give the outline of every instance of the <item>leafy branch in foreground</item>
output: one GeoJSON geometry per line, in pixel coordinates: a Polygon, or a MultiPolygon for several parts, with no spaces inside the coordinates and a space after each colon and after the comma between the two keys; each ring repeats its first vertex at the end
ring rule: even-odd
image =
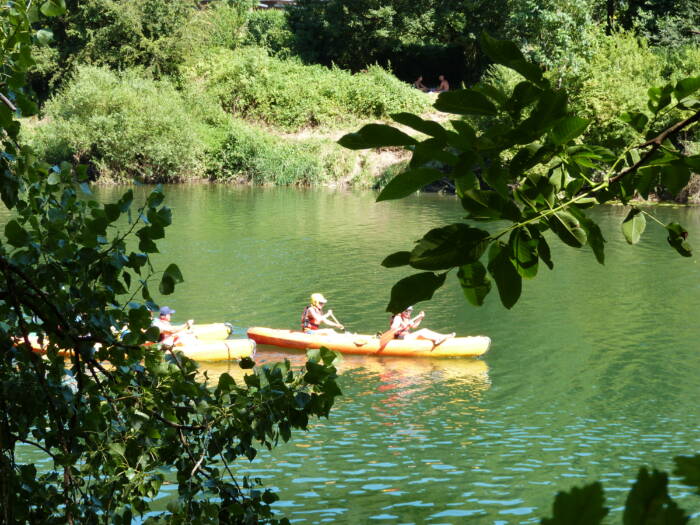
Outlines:
{"type": "MultiPolygon", "coordinates": [[[[19,112],[25,116],[37,108],[24,91],[33,44],[50,39],[50,31],[31,29],[43,16],[55,16],[65,12],[64,0],[52,0],[37,4],[16,0],[0,8],[0,40],[3,50],[0,107],[0,197],[10,213],[0,240],[0,523],[72,524],[77,523],[129,524],[138,515],[144,523],[234,523],[287,522],[274,516],[270,505],[278,496],[236,471],[237,458],[255,458],[259,447],[273,448],[279,440],[289,441],[293,429],[306,429],[311,417],[327,417],[337,394],[335,355],[324,349],[310,353],[304,370],[294,371],[286,362],[245,374],[242,385],[225,373],[214,383],[199,371],[195,362],[169,349],[166,354],[154,343],[159,333],[151,325],[150,310],[155,307],[149,290],[157,273],[150,261],[173,216],[157,187],[136,211],[131,190],[112,203],[98,203],[89,192],[85,170],[67,164],[52,167],[36,159],[32,151],[19,143],[19,112]],[[165,510],[153,511],[152,503],[165,482],[177,484],[178,493],[165,510]],[[47,461],[35,461],[36,453],[47,461]]],[[[184,277],[174,263],[160,274],[159,291],[167,296],[184,277]]],[[[246,359],[240,367],[251,368],[255,363],[246,359]]]]}
{"type": "MultiPolygon", "coordinates": [[[[398,312],[417,301],[429,299],[445,281],[446,274],[454,268],[467,301],[480,306],[495,282],[503,306],[513,308],[521,294],[522,280],[535,278],[541,262],[552,270],[548,230],[567,245],[578,248],[589,245],[599,263],[604,264],[604,238],[599,226],[584,212],[588,207],[615,199],[627,205],[637,195],[647,199],[650,193],[666,190],[676,195],[688,182],[692,171],[700,172],[700,155],[685,156],[671,140],[680,132],[688,130],[700,121],[700,77],[687,78],[666,86],[650,88],[646,112],[627,113],[620,116],[638,135],[640,141],[617,154],[604,147],[581,141],[590,121],[570,113],[566,90],[553,88],[538,66],[527,61],[515,44],[483,35],[481,41],[484,52],[495,62],[518,72],[524,78],[510,93],[487,83],[440,94],[434,105],[437,110],[459,116],[445,125],[408,113],[391,115],[397,123],[426,135],[422,141],[390,125],[371,124],[341,138],[339,144],[351,149],[403,147],[413,152],[408,169],[391,180],[378,196],[377,201],[403,198],[444,177],[453,181],[468,221],[430,230],[411,250],[392,254],[381,263],[387,267],[407,266],[424,271],[397,282],[393,287],[387,311],[398,312]],[[488,122],[480,130],[460,116],[488,122]],[[494,227],[486,231],[470,224],[478,222],[494,222],[494,227]],[[659,122],[675,115],[674,123],[659,131],[659,122]]],[[[629,244],[638,243],[645,228],[647,215],[658,222],[649,212],[633,206],[622,224],[622,231],[629,244]]],[[[684,257],[692,255],[685,228],[676,223],[665,224],[669,244],[684,257]]]]}
{"type": "MultiPolygon", "coordinates": [[[[388,255],[381,264],[386,267],[410,266],[423,272],[406,277],[393,286],[387,311],[397,312],[418,301],[429,300],[454,267],[466,299],[474,305],[482,305],[494,279],[503,305],[510,309],[521,296],[522,280],[536,277],[540,261],[550,269],[554,268],[546,232],[550,231],[565,244],[577,248],[588,245],[599,263],[604,264],[604,238],[599,227],[584,211],[591,206],[615,199],[627,205],[636,194],[646,199],[654,191],[667,190],[675,194],[687,184],[692,171],[700,172],[700,155],[684,156],[670,139],[700,122],[700,101],[694,94],[700,90],[700,78],[688,78],[660,88],[650,88],[647,112],[626,113],[620,117],[638,133],[639,141],[618,155],[606,148],[580,142],[589,122],[568,112],[566,91],[553,89],[537,66],[526,61],[516,45],[483,35],[482,46],[492,60],[518,72],[525,78],[509,93],[487,84],[440,94],[434,108],[456,115],[491,119],[481,131],[462,119],[453,119],[448,127],[407,113],[392,115],[396,122],[428,136],[421,141],[392,126],[371,124],[341,138],[340,144],[352,149],[400,146],[413,151],[409,169],[393,178],[378,196],[378,201],[403,198],[446,176],[453,182],[469,222],[451,224],[428,231],[411,250],[388,255]],[[657,130],[659,120],[671,114],[679,116],[665,129],[657,130]],[[478,222],[496,222],[490,232],[471,225],[478,222]],[[486,266],[480,259],[488,252],[486,266]]],[[[668,494],[668,474],[642,467],[628,495],[622,519],[626,525],[658,523],[682,525],[690,519],[668,494]]],[[[602,485],[598,482],[556,494],[551,517],[540,520],[543,525],[599,525],[608,514],[602,485]]],[[[620,227],[628,243],[637,244],[645,230],[647,216],[666,229],[668,243],[683,256],[692,256],[686,230],[677,223],[663,224],[652,214],[633,205],[620,227]]],[[[700,494],[700,455],[675,457],[675,474],[700,494]]]]}

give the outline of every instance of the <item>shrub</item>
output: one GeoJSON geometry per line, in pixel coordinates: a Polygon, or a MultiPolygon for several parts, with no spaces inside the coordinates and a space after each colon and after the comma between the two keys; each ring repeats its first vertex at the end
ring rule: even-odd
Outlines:
{"type": "Polygon", "coordinates": [[[649,47],[645,40],[637,37],[628,32],[620,32],[607,36],[601,33],[592,46],[592,55],[581,67],[576,76],[566,79],[572,95],[571,105],[592,121],[587,134],[590,140],[616,149],[629,142],[634,142],[634,133],[628,125],[619,120],[618,115],[625,111],[646,107],[648,86],[659,86],[667,83],[662,74],[664,67],[663,58],[649,47]]]}
{"type": "Polygon", "coordinates": [[[212,151],[209,160],[209,171],[211,178],[225,181],[234,180],[251,182],[255,184],[292,185],[322,185],[338,179],[351,171],[357,153],[347,152],[332,141],[320,139],[300,141],[289,139],[281,140],[279,136],[264,131],[239,120],[232,120],[228,128],[228,132],[216,151],[212,151]]]}
{"type": "Polygon", "coordinates": [[[146,180],[173,180],[202,173],[203,144],[197,135],[197,125],[193,125],[191,115],[179,92],[168,82],[156,81],[140,76],[137,71],[130,70],[120,75],[103,68],[84,66],[78,68],[73,79],[45,105],[45,120],[29,128],[28,139],[39,155],[54,163],[69,158],[91,164],[100,174],[116,178],[137,175],[146,180]]]}
{"type": "Polygon", "coordinates": [[[295,130],[305,127],[346,125],[358,118],[383,118],[390,113],[410,110],[419,112],[427,109],[429,98],[378,67],[371,67],[365,72],[354,75],[336,68],[329,69],[318,65],[308,66],[295,59],[280,59],[271,57],[263,50],[256,48],[242,48],[234,52],[224,49],[212,50],[183,70],[184,82],[215,95],[225,110],[237,116],[259,121],[288,130],[295,130]]]}
{"type": "Polygon", "coordinates": [[[184,35],[184,43],[190,54],[198,54],[204,49],[219,47],[230,49],[235,49],[243,42],[246,36],[246,28],[248,20],[252,13],[250,0],[230,3],[218,2],[209,4],[206,8],[196,11],[190,19],[184,35]]]}
{"type": "Polygon", "coordinates": [[[245,40],[246,44],[265,48],[271,55],[283,58],[291,57],[294,53],[295,38],[288,25],[286,12],[275,9],[268,10],[257,10],[251,11],[248,17],[247,28],[247,32],[245,40]]]}

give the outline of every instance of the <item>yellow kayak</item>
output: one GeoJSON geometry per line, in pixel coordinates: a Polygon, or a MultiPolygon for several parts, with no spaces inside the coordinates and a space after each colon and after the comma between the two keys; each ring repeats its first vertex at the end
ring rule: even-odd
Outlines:
{"type": "Polygon", "coordinates": [[[223,361],[238,360],[245,357],[254,357],[256,349],[256,342],[251,339],[226,339],[228,340],[208,341],[203,341],[199,340],[177,343],[174,348],[193,360],[200,361],[223,361]]]}
{"type": "MultiPolygon", "coordinates": [[[[250,339],[231,339],[215,341],[203,341],[192,336],[185,338],[181,341],[176,342],[174,349],[182,352],[189,358],[199,361],[217,361],[238,360],[245,357],[252,357],[255,355],[256,345],[255,341],[250,339]]],[[[46,344],[40,345],[37,336],[30,336],[30,342],[33,351],[42,355],[46,353],[46,344]]],[[[70,357],[70,351],[64,350],[59,350],[58,354],[66,357],[70,357]]]]}
{"type": "Polygon", "coordinates": [[[194,323],[187,333],[195,335],[200,340],[214,340],[218,341],[226,339],[232,334],[232,326],[228,323],[222,323],[198,324],[194,323]]]}
{"type": "Polygon", "coordinates": [[[323,346],[341,353],[382,356],[427,357],[431,358],[440,357],[477,357],[484,354],[489,348],[491,341],[489,337],[483,336],[455,337],[448,339],[436,346],[430,341],[422,339],[393,339],[384,348],[380,350],[379,338],[375,336],[356,334],[339,334],[323,336],[308,334],[298,331],[283,330],[260,327],[253,327],[248,330],[248,337],[260,344],[303,350],[311,348],[319,348],[323,346]]]}

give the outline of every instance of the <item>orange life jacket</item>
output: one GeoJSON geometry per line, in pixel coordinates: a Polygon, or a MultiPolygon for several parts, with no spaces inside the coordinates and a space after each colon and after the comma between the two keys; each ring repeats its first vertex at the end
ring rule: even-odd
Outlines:
{"type": "Polygon", "coordinates": [[[302,331],[311,330],[317,330],[320,328],[320,324],[317,324],[314,320],[314,318],[310,315],[309,311],[312,306],[310,305],[305,307],[301,319],[301,327],[302,331]]]}

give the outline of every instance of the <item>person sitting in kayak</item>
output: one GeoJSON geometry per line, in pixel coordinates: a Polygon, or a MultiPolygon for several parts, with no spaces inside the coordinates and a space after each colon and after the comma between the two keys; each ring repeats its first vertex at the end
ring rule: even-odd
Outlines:
{"type": "Polygon", "coordinates": [[[310,304],[304,309],[301,320],[301,328],[304,333],[319,335],[333,335],[337,333],[332,328],[324,329],[321,328],[321,323],[344,330],[344,326],[336,320],[331,309],[326,313],[323,312],[323,308],[327,301],[323,295],[319,293],[312,293],[310,300],[310,304]]]}
{"type": "Polygon", "coordinates": [[[158,327],[160,331],[160,343],[167,345],[172,345],[178,342],[184,342],[183,336],[187,336],[186,331],[190,329],[194,322],[193,320],[188,320],[184,325],[178,326],[171,324],[171,315],[175,313],[175,311],[167,306],[160,307],[159,318],[153,321],[151,325],[158,327]]]}
{"type": "Polygon", "coordinates": [[[441,334],[425,328],[414,332],[410,331],[417,328],[425,316],[425,312],[421,311],[416,317],[411,318],[414,307],[410,306],[399,314],[394,315],[391,320],[390,330],[394,331],[394,338],[399,339],[423,339],[431,341],[436,346],[441,344],[446,340],[455,336],[454,332],[447,334],[441,334]]]}

